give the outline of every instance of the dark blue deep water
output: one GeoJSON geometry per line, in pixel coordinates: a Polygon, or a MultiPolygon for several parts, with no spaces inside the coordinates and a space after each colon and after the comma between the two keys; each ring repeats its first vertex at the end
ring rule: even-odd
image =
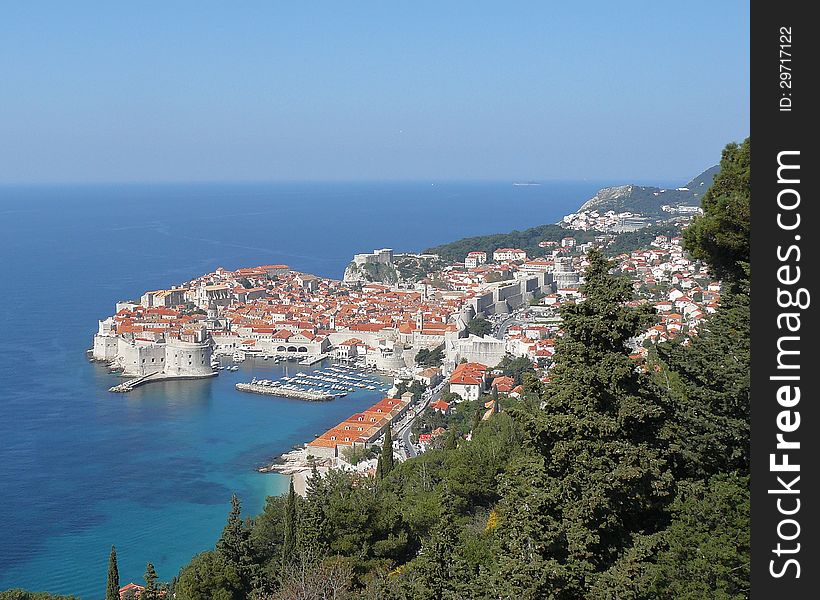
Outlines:
{"type": "Polygon", "coordinates": [[[282,476],[257,474],[253,468],[379,399],[378,392],[360,392],[331,403],[313,404],[238,393],[232,385],[264,370],[270,378],[278,367],[244,364],[242,370],[207,381],[158,383],[121,396],[107,392],[116,378],[85,359],[98,320],[112,313],[117,300],[137,298],[144,290],[168,287],[220,266],[227,268],[284,262],[299,270],[339,278],[352,254],[384,246],[407,252],[467,236],[512,230],[555,221],[592,195],[602,183],[548,183],[538,187],[514,187],[507,183],[220,184],[146,186],[0,187],[0,590],[12,587],[76,594],[91,600],[103,597],[110,545],[117,544],[121,582],[140,581],[147,561],[154,562],[161,579],[168,580],[197,552],[211,548],[223,525],[232,491],[238,493],[248,514],[260,512],[266,496],[281,493],[287,482],[282,476]]]}

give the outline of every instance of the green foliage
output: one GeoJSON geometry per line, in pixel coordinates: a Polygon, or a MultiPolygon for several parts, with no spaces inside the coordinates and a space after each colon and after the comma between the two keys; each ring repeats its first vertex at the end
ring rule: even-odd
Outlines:
{"type": "Polygon", "coordinates": [[[282,547],[283,565],[290,561],[297,547],[297,504],[293,481],[293,477],[291,477],[289,483],[289,488],[285,506],[285,513],[283,539],[282,547]]]}
{"type": "Polygon", "coordinates": [[[143,590],[138,597],[142,600],[156,600],[160,597],[157,586],[157,581],[158,577],[153,564],[149,562],[146,566],[146,570],[144,576],[145,585],[143,590]]]}
{"type": "Polygon", "coordinates": [[[661,235],[669,237],[674,237],[681,234],[681,226],[673,224],[664,224],[645,227],[635,231],[619,233],[606,248],[605,251],[608,256],[615,256],[624,253],[630,253],[637,250],[648,248],[650,244],[657,236],[661,235]]]}
{"type": "Polygon", "coordinates": [[[747,291],[724,293],[721,308],[701,325],[699,334],[687,346],[677,341],[657,345],[656,350],[662,366],[655,379],[671,399],[670,408],[672,414],[661,435],[669,441],[672,462],[677,478],[705,478],[717,473],[736,470],[748,473],[750,440],[750,319],[749,295],[747,291]]]}
{"type": "Polygon", "coordinates": [[[749,477],[732,474],[722,474],[713,477],[707,482],[699,481],[683,485],[672,507],[673,521],[664,533],[666,547],[658,554],[656,564],[649,569],[649,579],[653,582],[649,595],[655,599],[694,600],[702,598],[711,598],[719,600],[742,600],[748,597],[750,574],[749,558],[750,548],[750,514],[749,477]]]}
{"type": "Polygon", "coordinates": [[[493,325],[486,319],[479,317],[474,317],[468,322],[467,327],[469,333],[478,336],[483,337],[492,333],[493,329],[493,325]]]}
{"type": "Polygon", "coordinates": [[[431,350],[422,347],[415,356],[415,361],[418,366],[428,367],[433,366],[439,366],[442,364],[444,357],[444,345],[442,344],[431,350]]]}
{"type": "Polygon", "coordinates": [[[750,211],[750,137],[741,144],[730,144],[724,149],[720,165],[720,171],[702,200],[703,215],[695,219],[684,235],[687,250],[694,256],[708,262],[718,277],[734,282],[745,279],[749,261],[750,211]]]}
{"type": "Polygon", "coordinates": [[[421,280],[428,276],[428,274],[441,270],[447,264],[439,258],[423,258],[416,256],[406,255],[394,255],[394,266],[400,278],[405,281],[416,282],[421,280]]]}
{"type": "MultiPolygon", "coordinates": [[[[496,249],[505,247],[522,249],[531,257],[543,255],[544,250],[537,245],[543,241],[559,241],[568,234],[568,230],[556,224],[547,224],[521,231],[466,238],[426,250],[425,253],[435,253],[448,262],[462,262],[470,251],[485,251],[490,257],[496,249]]],[[[579,244],[594,240],[595,232],[571,231],[579,244]]]]}
{"type": "Polygon", "coordinates": [[[407,381],[401,381],[399,385],[396,387],[396,391],[394,395],[395,398],[400,398],[408,391],[412,393],[414,402],[419,400],[426,388],[422,382],[414,379],[408,386],[407,381]]]}
{"type": "Polygon", "coordinates": [[[517,385],[523,383],[525,375],[535,373],[532,361],[526,357],[521,357],[511,358],[506,355],[499,364],[498,368],[502,369],[504,375],[513,378],[517,385]]]}
{"type": "Polygon", "coordinates": [[[369,460],[376,457],[378,453],[373,446],[367,448],[360,446],[350,446],[342,449],[342,456],[349,464],[356,465],[365,460],[369,460]]]}
{"type": "MultiPolygon", "coordinates": [[[[284,528],[287,500],[288,496],[272,496],[267,498],[263,512],[254,518],[250,539],[253,549],[253,554],[262,565],[272,562],[277,564],[282,557],[285,533],[284,528]]],[[[296,495],[294,499],[297,505],[297,514],[300,498],[296,495]]]]}
{"type": "Polygon", "coordinates": [[[116,549],[112,544],[112,546],[109,558],[106,591],[105,600],[119,600],[119,577],[117,560],[116,549]]]}
{"type": "Polygon", "coordinates": [[[532,569],[539,566],[545,571],[524,588],[531,597],[575,598],[587,595],[597,575],[609,568],[633,542],[634,536],[654,532],[664,526],[664,510],[673,498],[673,480],[666,461],[666,453],[658,435],[664,414],[647,378],[634,368],[627,342],[651,322],[652,314],[644,307],[632,308],[625,303],[633,297],[630,281],[609,275],[610,265],[599,251],[591,251],[584,288],[585,302],[562,307],[565,336],[558,342],[550,392],[543,397],[546,407],[537,413],[515,412],[525,428],[530,455],[506,476],[507,493],[502,503],[501,543],[508,557],[500,569],[503,581],[521,581],[534,575],[532,569]],[[535,502],[540,516],[520,510],[522,485],[529,493],[525,504],[535,502]]]}
{"type": "Polygon", "coordinates": [[[718,167],[711,167],[680,188],[670,189],[663,189],[651,186],[630,185],[619,188],[604,188],[608,193],[603,194],[592,202],[585,203],[582,208],[586,210],[596,210],[602,213],[609,210],[617,212],[627,211],[640,213],[652,217],[665,218],[669,215],[662,210],[662,205],[684,205],[693,206],[697,204],[699,195],[710,185],[718,167]]]}
{"type": "Polygon", "coordinates": [[[503,272],[501,271],[490,271],[485,277],[485,281],[488,283],[494,283],[508,280],[512,279],[512,274],[508,271],[503,272]]]}
{"type": "Polygon", "coordinates": [[[194,557],[190,563],[182,569],[175,590],[177,600],[241,600],[247,597],[243,581],[238,569],[235,565],[229,563],[219,551],[206,551],[194,557]]]}
{"type": "Polygon", "coordinates": [[[393,469],[395,465],[394,460],[391,426],[388,424],[385,430],[384,438],[380,455],[379,460],[381,464],[381,478],[387,477],[393,469]]]}
{"type": "Polygon", "coordinates": [[[238,575],[242,590],[246,592],[251,589],[254,575],[254,560],[250,538],[250,531],[247,525],[241,520],[241,506],[238,497],[234,494],[231,499],[231,507],[226,524],[219,539],[216,544],[216,552],[238,575]]]}

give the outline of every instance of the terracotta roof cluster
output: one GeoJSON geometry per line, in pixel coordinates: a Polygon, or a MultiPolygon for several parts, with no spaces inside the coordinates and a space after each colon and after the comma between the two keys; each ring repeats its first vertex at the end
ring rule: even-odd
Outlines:
{"type": "Polygon", "coordinates": [[[363,444],[367,443],[379,436],[384,428],[408,405],[408,401],[392,398],[384,398],[363,412],[355,414],[316,438],[307,445],[311,447],[320,447],[333,448],[337,446],[351,446],[356,443],[363,444]]]}
{"type": "Polygon", "coordinates": [[[488,366],[478,363],[469,363],[463,363],[458,365],[451,374],[449,380],[451,384],[468,385],[482,385],[484,375],[487,370],[488,366]]]}

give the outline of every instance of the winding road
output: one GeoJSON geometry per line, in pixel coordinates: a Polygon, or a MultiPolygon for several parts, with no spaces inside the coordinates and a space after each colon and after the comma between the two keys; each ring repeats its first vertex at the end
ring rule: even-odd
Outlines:
{"type": "Polygon", "coordinates": [[[412,434],[411,430],[413,424],[420,414],[422,414],[429,404],[440,398],[444,387],[443,383],[440,383],[431,394],[427,394],[423,396],[419,404],[411,410],[409,418],[401,425],[397,429],[397,436],[403,443],[403,448],[401,450],[405,460],[417,456],[417,452],[410,439],[412,434]]]}

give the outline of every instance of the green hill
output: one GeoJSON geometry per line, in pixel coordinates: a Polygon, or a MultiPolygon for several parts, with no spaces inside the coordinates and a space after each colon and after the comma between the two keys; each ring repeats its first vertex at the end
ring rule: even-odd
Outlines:
{"type": "Polygon", "coordinates": [[[701,197],[711,184],[714,177],[719,170],[719,166],[713,166],[702,173],[680,188],[668,189],[649,186],[627,185],[604,188],[598,191],[595,196],[587,201],[580,207],[579,211],[596,210],[600,212],[610,211],[639,213],[651,217],[670,217],[660,208],[664,205],[683,206],[699,206],[701,197]]]}
{"type": "Polygon", "coordinates": [[[468,253],[472,251],[485,251],[488,255],[488,259],[492,260],[492,253],[499,248],[518,248],[526,251],[529,257],[542,256],[545,252],[538,244],[543,241],[559,241],[566,236],[572,236],[580,243],[591,241],[601,233],[570,230],[555,224],[547,224],[520,231],[466,238],[428,249],[423,252],[437,254],[447,262],[463,261],[468,253]]]}

